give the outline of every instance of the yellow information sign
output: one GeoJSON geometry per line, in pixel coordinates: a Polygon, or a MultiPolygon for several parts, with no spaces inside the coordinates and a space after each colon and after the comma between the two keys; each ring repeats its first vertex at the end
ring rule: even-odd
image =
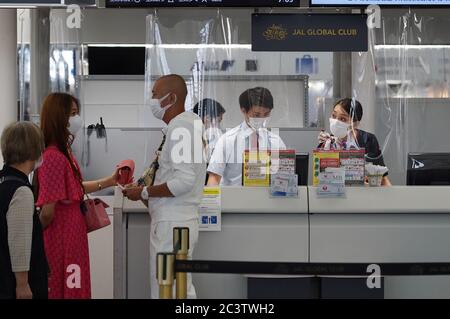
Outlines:
{"type": "Polygon", "coordinates": [[[221,231],[221,191],[220,187],[204,187],[202,200],[199,206],[199,230],[204,231],[221,231]]]}
{"type": "Polygon", "coordinates": [[[270,187],[270,152],[266,151],[245,151],[243,155],[243,172],[242,176],[243,180],[243,186],[244,186],[270,187]]]}

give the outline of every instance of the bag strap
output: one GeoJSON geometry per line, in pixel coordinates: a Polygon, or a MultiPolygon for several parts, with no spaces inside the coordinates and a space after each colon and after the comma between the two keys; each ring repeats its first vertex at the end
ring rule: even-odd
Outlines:
{"type": "Polygon", "coordinates": [[[90,199],[84,188],[83,183],[81,176],[81,173],[78,167],[77,168],[74,162],[73,163],[73,158],[71,153],[70,156],[70,161],[69,163],[71,167],[76,179],[78,182],[80,186],[83,193],[82,197],[80,200],[80,210],[83,216],[84,215],[86,214],[88,209],[87,208],[85,201],[85,197],[87,197],[89,201],[89,199],[90,199]],[[73,171],[74,169],[77,171],[73,171]]]}
{"type": "Polygon", "coordinates": [[[159,152],[163,150],[162,149],[165,143],[166,139],[166,134],[163,134],[163,138],[161,143],[159,147],[158,146],[158,150],[159,152]]]}
{"type": "Polygon", "coordinates": [[[24,182],[24,180],[20,178],[15,176],[12,176],[8,175],[10,176],[5,176],[1,178],[0,179],[0,184],[5,183],[3,182],[13,181],[20,182],[26,184],[26,182],[24,182]]]}
{"type": "Polygon", "coordinates": [[[39,194],[39,186],[38,173],[38,169],[36,169],[33,173],[32,186],[32,190],[34,194],[34,198],[37,200],[38,200],[39,194]]]}
{"type": "Polygon", "coordinates": [[[85,196],[89,198],[89,197],[84,188],[83,183],[81,176],[81,172],[79,170],[75,165],[73,162],[73,159],[71,158],[72,163],[71,166],[73,165],[75,167],[76,171],[72,173],[74,173],[75,177],[79,184],[82,190],[83,194],[82,198],[80,200],[82,203],[85,197],[85,196]]]}
{"type": "Polygon", "coordinates": [[[157,150],[155,159],[154,160],[150,166],[152,166],[154,167],[153,178],[152,182],[150,186],[153,186],[155,179],[156,173],[159,168],[159,161],[160,153],[162,150],[166,140],[166,134],[163,134],[163,138],[161,143],[157,150]]]}
{"type": "Polygon", "coordinates": [[[156,157],[152,164],[154,167],[155,168],[153,174],[153,179],[151,185],[152,186],[153,186],[155,179],[157,170],[159,169],[159,164],[160,152],[161,152],[166,140],[166,134],[163,134],[163,138],[161,143],[159,147],[158,148],[156,157]]]}

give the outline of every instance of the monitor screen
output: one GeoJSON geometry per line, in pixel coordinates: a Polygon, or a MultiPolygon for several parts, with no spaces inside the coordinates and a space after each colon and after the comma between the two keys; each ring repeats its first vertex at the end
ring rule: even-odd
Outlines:
{"type": "Polygon", "coordinates": [[[407,185],[450,185],[450,153],[411,153],[408,155],[407,178],[407,185]]]}
{"type": "Polygon", "coordinates": [[[382,6],[392,6],[390,7],[399,6],[445,6],[450,5],[450,0],[408,0],[404,1],[400,0],[310,0],[311,6],[363,6],[375,5],[382,6]]]}
{"type": "Polygon", "coordinates": [[[309,162],[309,153],[296,153],[296,173],[298,176],[298,185],[305,186],[309,185],[308,184],[308,180],[309,162]]]}
{"type": "Polygon", "coordinates": [[[145,47],[97,47],[89,46],[88,49],[89,75],[145,75],[145,47]]]}

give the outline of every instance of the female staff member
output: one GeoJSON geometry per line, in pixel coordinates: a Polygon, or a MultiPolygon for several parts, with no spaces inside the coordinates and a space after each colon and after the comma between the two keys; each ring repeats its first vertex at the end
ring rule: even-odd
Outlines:
{"type": "Polygon", "coordinates": [[[40,128],[29,122],[19,122],[10,125],[3,131],[1,139],[1,149],[5,164],[0,173],[0,299],[8,298],[27,299],[46,299],[48,295],[47,278],[48,267],[44,249],[42,229],[34,204],[34,199],[31,186],[27,176],[40,165],[42,153],[44,149],[44,140],[40,128]]]}
{"type": "Polygon", "coordinates": [[[226,112],[223,106],[217,101],[213,99],[206,98],[194,105],[193,112],[201,118],[203,123],[205,127],[205,134],[208,144],[208,162],[214,150],[216,144],[219,139],[223,134],[223,130],[221,127],[221,122],[222,122],[224,113],[226,112]]]}
{"type": "Polygon", "coordinates": [[[88,240],[85,221],[81,211],[84,194],[100,190],[104,188],[114,186],[117,181],[117,171],[112,175],[97,181],[83,182],[79,166],[71,151],[71,145],[76,134],[83,126],[79,113],[80,109],[78,100],[68,94],[60,93],[53,93],[46,97],[41,112],[41,126],[44,136],[46,148],[43,155],[44,163],[38,170],[38,181],[39,193],[37,205],[42,207],[40,217],[44,230],[44,237],[45,247],[51,271],[49,282],[49,298],[91,298],[88,240]]]}
{"type": "MultiPolygon", "coordinates": [[[[322,131],[319,135],[320,144],[318,148],[322,148],[329,143],[334,145],[334,148],[341,149],[350,149],[351,147],[360,148],[365,148],[366,154],[366,160],[376,165],[385,166],[382,154],[377,139],[374,134],[358,129],[358,127],[363,115],[363,110],[359,101],[349,98],[345,98],[335,103],[330,120],[330,127],[331,135],[322,131]]],[[[383,176],[382,183],[383,186],[391,186],[387,173],[383,176]]]]}

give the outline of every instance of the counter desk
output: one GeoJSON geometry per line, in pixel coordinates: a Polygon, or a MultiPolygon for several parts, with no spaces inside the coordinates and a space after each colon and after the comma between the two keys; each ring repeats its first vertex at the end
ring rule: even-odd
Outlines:
{"type": "MultiPolygon", "coordinates": [[[[268,188],[222,187],[222,230],[218,232],[201,231],[193,259],[203,260],[324,262],[450,262],[450,187],[393,186],[388,188],[347,187],[345,199],[317,199],[316,187],[299,187],[299,198],[270,198],[268,188]]],[[[150,293],[149,280],[149,229],[150,219],[148,211],[142,203],[129,201],[123,198],[120,192],[116,192],[114,207],[114,298],[148,298],[150,293]]],[[[398,298],[419,297],[450,298],[450,276],[415,276],[411,277],[390,277],[384,279],[383,296],[387,298],[398,298]]],[[[249,276],[253,281],[265,276],[213,274],[193,274],[198,298],[245,298],[250,295],[249,276]]],[[[299,278],[282,278],[290,282],[309,277],[299,278]]],[[[311,282],[301,282],[308,287],[311,282]]]]}
{"type": "MultiPolygon", "coordinates": [[[[222,212],[222,228],[221,232],[200,231],[198,243],[194,252],[194,259],[240,261],[280,261],[307,262],[309,258],[309,239],[307,187],[299,187],[299,197],[287,199],[271,198],[267,188],[223,187],[221,200],[222,212]]],[[[148,211],[141,202],[132,202],[123,198],[120,192],[116,192],[114,210],[114,271],[115,277],[114,284],[115,298],[146,298],[150,296],[149,273],[149,231],[150,219],[148,211]]],[[[247,278],[242,275],[210,274],[193,274],[194,282],[199,298],[247,298],[247,278]]]]}
{"type": "MultiPolygon", "coordinates": [[[[359,262],[363,263],[414,262],[450,262],[450,186],[393,186],[391,187],[346,187],[346,199],[321,199],[316,196],[316,187],[309,187],[310,262],[359,262]]],[[[384,277],[384,298],[450,298],[450,276],[426,276],[408,277],[384,277]]]]}

